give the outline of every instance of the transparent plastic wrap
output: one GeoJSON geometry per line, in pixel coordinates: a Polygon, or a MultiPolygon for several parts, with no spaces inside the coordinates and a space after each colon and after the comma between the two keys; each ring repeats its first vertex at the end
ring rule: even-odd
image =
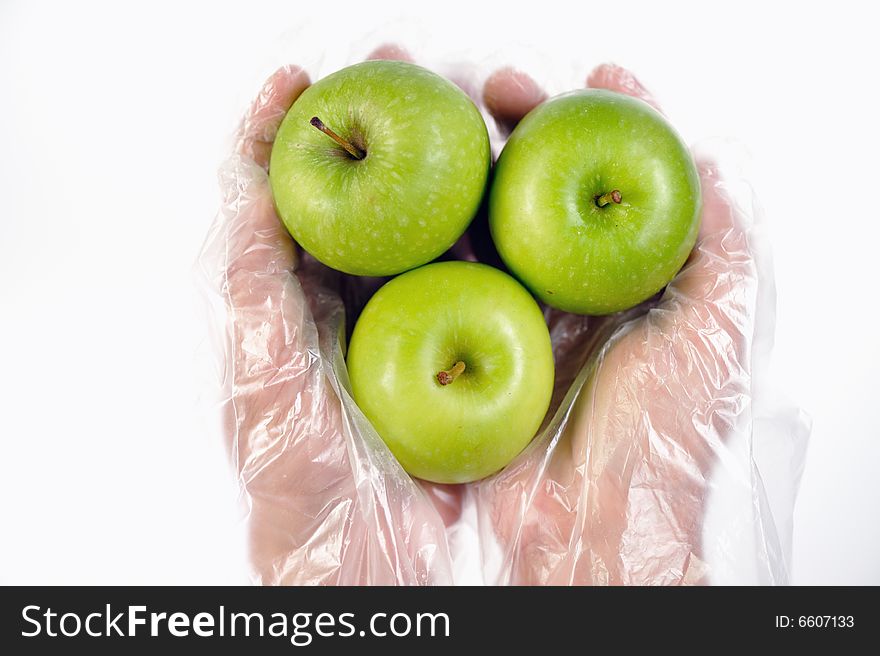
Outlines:
{"type": "MultiPolygon", "coordinates": [[[[787,583],[792,512],[809,430],[807,419],[766,385],[766,365],[772,343],[774,302],[772,271],[748,183],[723,163],[728,144],[718,143],[695,151],[701,174],[704,207],[699,241],[685,267],[660,296],[627,312],[607,317],[583,317],[546,309],[557,369],[553,401],[540,432],[520,456],[497,475],[470,485],[444,486],[415,481],[404,472],[352,399],[344,359],[346,338],[360,309],[384,280],[350,277],[328,269],[297,248],[275,214],[266,168],[274,132],[290,104],[310,82],[305,70],[288,65],[271,76],[240,127],[235,151],[219,173],[224,202],[199,257],[215,331],[223,431],[241,491],[252,580],[264,584],[620,584],[787,583]]],[[[484,66],[445,68],[418,61],[461,84],[483,111],[497,157],[509,127],[545,95],[538,83],[521,73],[484,66]]],[[[630,94],[655,104],[630,72],[605,64],[588,76],[588,85],[630,94]]],[[[447,257],[493,262],[484,217],[480,215],[447,257]]],[[[383,46],[372,56],[402,58],[406,51],[383,46]]],[[[314,80],[328,73],[308,60],[314,80]]]]}

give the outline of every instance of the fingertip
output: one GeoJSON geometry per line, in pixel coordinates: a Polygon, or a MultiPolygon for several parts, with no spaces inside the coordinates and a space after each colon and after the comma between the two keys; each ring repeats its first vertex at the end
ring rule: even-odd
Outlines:
{"type": "Polygon", "coordinates": [[[295,64],[286,64],[278,68],[266,81],[264,88],[272,87],[281,88],[290,83],[304,80],[306,84],[310,83],[308,74],[303,67],[295,64]]]}
{"type": "Polygon", "coordinates": [[[586,87],[597,89],[604,89],[638,98],[660,111],[659,105],[647,88],[626,68],[612,63],[603,63],[594,68],[586,78],[586,87]]]}
{"type": "Polygon", "coordinates": [[[252,158],[262,166],[267,166],[268,156],[278,128],[287,112],[298,97],[310,84],[309,75],[303,68],[295,65],[286,65],[278,69],[267,79],[258,95],[253,102],[244,122],[239,150],[243,154],[252,158]]]}
{"type": "Polygon", "coordinates": [[[378,60],[399,61],[413,63],[414,59],[408,50],[397,44],[391,43],[385,43],[380,45],[373,50],[366,56],[365,60],[378,60]]]}
{"type": "Polygon", "coordinates": [[[285,65],[276,70],[265,82],[258,97],[253,101],[249,115],[253,128],[263,129],[264,134],[253,134],[254,137],[266,141],[271,141],[274,137],[274,133],[280,120],[273,125],[273,120],[280,113],[282,117],[292,105],[295,100],[310,84],[309,74],[301,67],[296,65],[285,65]]]}
{"type": "Polygon", "coordinates": [[[547,98],[547,94],[533,78],[526,73],[511,67],[505,67],[492,73],[485,82],[483,88],[483,100],[487,108],[494,118],[507,129],[512,129],[527,114],[547,98]]]}

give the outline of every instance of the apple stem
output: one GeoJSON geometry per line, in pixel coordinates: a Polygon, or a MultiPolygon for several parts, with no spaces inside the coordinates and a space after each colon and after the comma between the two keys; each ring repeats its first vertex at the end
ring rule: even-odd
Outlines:
{"type": "Polygon", "coordinates": [[[448,370],[440,371],[436,376],[439,383],[444,386],[450,384],[460,375],[465,371],[466,367],[465,363],[462,361],[458,361],[448,370]]]}
{"type": "Polygon", "coordinates": [[[359,160],[364,159],[366,153],[341,137],[327,126],[316,116],[311,118],[310,124],[328,136],[341,146],[355,159],[359,160]]]}
{"type": "Polygon", "coordinates": [[[612,191],[595,197],[596,205],[601,208],[606,206],[610,203],[621,204],[622,198],[620,191],[616,189],[612,191]]]}

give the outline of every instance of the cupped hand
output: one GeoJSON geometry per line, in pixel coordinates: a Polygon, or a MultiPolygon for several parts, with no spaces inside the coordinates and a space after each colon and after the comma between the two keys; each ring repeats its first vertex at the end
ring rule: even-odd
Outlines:
{"type": "MultiPolygon", "coordinates": [[[[343,276],[318,263],[296,247],[276,215],[266,172],[274,136],[287,110],[310,83],[307,74],[298,67],[286,67],[277,71],[266,83],[241,126],[236,157],[223,169],[221,182],[226,194],[221,214],[204,250],[202,261],[216,263],[216,281],[227,311],[225,391],[223,406],[227,442],[246,508],[249,555],[254,582],[269,584],[422,584],[451,582],[451,568],[443,521],[458,513],[458,497],[441,487],[415,484],[380,445],[372,444],[357,429],[361,420],[334,373],[334,361],[342,358],[332,341],[345,317],[343,298],[350,307],[361,306],[381,281],[343,276]]],[[[406,57],[402,50],[374,52],[377,57],[406,57]]]]}
{"type": "MultiPolygon", "coordinates": [[[[716,168],[711,162],[699,161],[703,201],[701,232],[689,260],[660,298],[630,312],[601,319],[548,311],[557,362],[557,392],[577,394],[570,406],[566,402],[545,433],[505,470],[474,488],[486,540],[498,539],[502,552],[498,581],[517,584],[674,584],[706,582],[708,573],[700,541],[711,466],[746,408],[750,393],[750,349],[754,318],[757,279],[752,253],[737,209],[725,193],[716,168]]],[[[538,84],[520,72],[502,69],[489,78],[484,91],[487,107],[510,128],[545,97],[538,84]]],[[[586,85],[635,96],[657,108],[656,102],[629,71],[605,64],[591,72],[586,85]]]]}

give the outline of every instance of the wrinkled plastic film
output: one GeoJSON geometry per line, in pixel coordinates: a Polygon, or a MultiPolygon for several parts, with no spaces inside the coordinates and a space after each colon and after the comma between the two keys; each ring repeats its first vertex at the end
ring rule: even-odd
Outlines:
{"type": "MultiPolygon", "coordinates": [[[[553,330],[557,361],[585,361],[550,425],[509,468],[475,488],[483,542],[498,542],[484,566],[494,582],[524,584],[590,584],[787,583],[788,579],[787,551],[779,535],[753,452],[755,439],[793,441],[801,458],[808,425],[802,416],[780,407],[773,436],[756,427],[754,360],[768,355],[756,348],[772,298],[760,292],[770,274],[755,255],[752,208],[739,204],[707,152],[700,154],[705,221],[697,247],[683,270],[659,299],[621,318],[608,340],[571,339],[570,329],[553,330]]],[[[795,488],[801,470],[782,460],[769,464],[795,488]]]]}
{"type": "Polygon", "coordinates": [[[344,310],[339,294],[324,287],[320,274],[310,275],[286,234],[265,204],[271,203],[265,171],[244,157],[231,157],[220,176],[226,195],[223,208],[207,240],[201,261],[214,289],[222,296],[223,349],[222,410],[225,436],[245,507],[251,572],[254,582],[268,584],[415,584],[452,582],[442,520],[414,482],[403,472],[343,389],[344,365],[341,350],[344,310]],[[261,256],[267,251],[277,254],[269,260],[261,256]],[[250,244],[255,230],[260,238],[250,244]],[[238,249],[239,241],[250,245],[238,249]]]}
{"type": "MultiPolygon", "coordinates": [[[[220,174],[223,202],[200,257],[215,328],[223,434],[240,488],[252,580],[265,584],[448,584],[454,581],[499,584],[626,584],[787,583],[792,509],[809,426],[801,414],[770,391],[764,370],[773,332],[772,272],[746,184],[718,168],[716,152],[700,152],[704,200],[703,231],[689,262],[661,297],[620,315],[604,318],[582,317],[546,310],[558,370],[552,406],[542,429],[527,449],[501,473],[470,486],[433,486],[414,481],[400,467],[351,398],[344,360],[344,341],[358,311],[383,280],[351,278],[330,270],[297,250],[274,213],[266,173],[251,150],[229,157],[220,174]]],[[[455,258],[478,259],[487,233],[475,224],[453,250],[455,258]]],[[[496,155],[503,143],[502,132],[484,111],[496,155]]],[[[490,73],[473,69],[470,81],[490,73]]]]}

